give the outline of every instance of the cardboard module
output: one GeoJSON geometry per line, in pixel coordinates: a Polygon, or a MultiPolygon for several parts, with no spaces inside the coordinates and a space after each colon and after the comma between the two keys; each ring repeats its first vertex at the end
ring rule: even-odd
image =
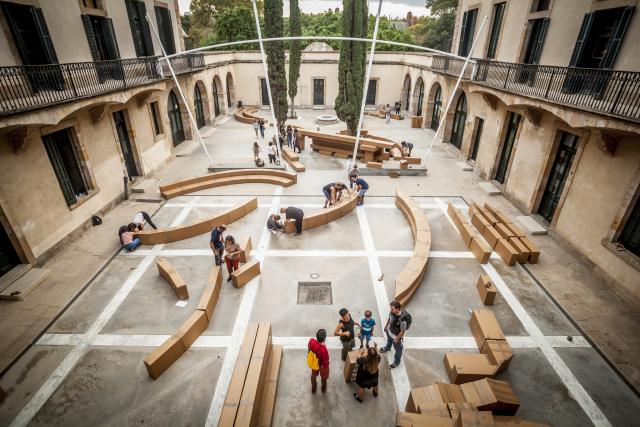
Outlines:
{"type": "Polygon", "coordinates": [[[517,261],[519,254],[515,248],[504,238],[500,238],[497,242],[495,250],[505,263],[510,266],[514,266],[517,261]]]}
{"type": "Polygon", "coordinates": [[[493,312],[488,310],[479,309],[475,309],[472,313],[469,323],[472,333],[480,350],[487,339],[498,340],[507,340],[501,329],[493,312]]]}
{"type": "Polygon", "coordinates": [[[156,262],[159,274],[170,284],[177,296],[181,300],[189,299],[189,295],[186,283],[173,267],[167,260],[163,258],[159,258],[156,262]]]}
{"type": "Polygon", "coordinates": [[[345,361],[343,372],[344,378],[347,383],[355,381],[357,373],[357,359],[366,355],[366,349],[358,349],[349,352],[345,361]]]}
{"type": "Polygon", "coordinates": [[[496,373],[500,373],[507,368],[513,356],[513,352],[507,341],[499,340],[494,340],[488,339],[484,344],[480,350],[482,353],[487,355],[491,363],[498,366],[498,369],[496,373]]]}
{"type": "Polygon", "coordinates": [[[383,165],[379,162],[368,162],[367,165],[368,168],[379,169],[381,169],[383,165]]]}
{"type": "Polygon", "coordinates": [[[254,259],[247,262],[247,263],[239,267],[240,268],[232,273],[231,274],[233,286],[237,288],[241,288],[254,278],[258,276],[261,272],[260,267],[260,262],[254,259]]]}
{"type": "Polygon", "coordinates": [[[259,417],[258,426],[270,426],[272,422],[276,396],[278,379],[283,350],[283,345],[272,345],[271,354],[264,386],[262,401],[259,417]]]}
{"type": "Polygon", "coordinates": [[[240,243],[241,250],[240,255],[240,262],[245,263],[246,263],[249,258],[250,260],[250,254],[252,250],[252,246],[251,237],[247,235],[240,243]]]}
{"type": "Polygon", "coordinates": [[[182,341],[177,336],[170,336],[162,345],[158,347],[151,353],[144,358],[143,362],[150,377],[155,380],[165,372],[174,362],[178,360],[185,351],[182,341]]]}
{"type": "Polygon", "coordinates": [[[214,309],[218,299],[222,285],[222,271],[220,266],[214,266],[210,271],[206,287],[201,297],[197,306],[197,310],[201,310],[204,311],[208,321],[210,322],[212,318],[214,309]]]}
{"type": "Polygon", "coordinates": [[[422,406],[427,404],[444,405],[445,403],[440,393],[440,391],[437,385],[431,385],[429,386],[411,389],[405,409],[407,412],[418,413],[422,413],[422,406]]]}
{"type": "Polygon", "coordinates": [[[477,411],[475,408],[471,409],[465,408],[461,408],[459,412],[458,426],[463,427],[492,427],[495,425],[493,415],[490,411],[477,411]]]}
{"type": "Polygon", "coordinates": [[[470,244],[469,248],[480,264],[488,264],[491,254],[491,248],[484,240],[479,237],[473,237],[470,244]]]}
{"type": "Polygon", "coordinates": [[[396,420],[396,427],[421,427],[425,426],[432,427],[456,427],[456,421],[448,417],[446,418],[427,415],[404,412],[398,412],[396,420]]]}
{"type": "Polygon", "coordinates": [[[462,392],[460,385],[453,384],[449,384],[437,382],[436,385],[445,404],[446,403],[465,403],[465,398],[462,392]]]}
{"type": "Polygon", "coordinates": [[[487,378],[482,380],[471,382],[460,386],[464,397],[466,401],[474,404],[478,410],[486,410],[498,415],[515,415],[520,405],[519,401],[515,394],[507,382],[487,378]]]}
{"type": "Polygon", "coordinates": [[[207,327],[208,323],[205,312],[197,309],[180,327],[176,333],[176,335],[181,341],[186,351],[189,348],[207,327]]]}
{"type": "Polygon", "coordinates": [[[497,293],[497,289],[489,277],[486,273],[481,273],[477,281],[476,286],[481,299],[484,305],[493,305],[497,293]]]}
{"type": "Polygon", "coordinates": [[[493,226],[486,226],[482,234],[482,235],[492,249],[495,249],[496,246],[498,241],[501,237],[499,233],[497,231],[493,226]]]}
{"type": "Polygon", "coordinates": [[[475,381],[483,378],[495,376],[498,366],[491,363],[487,355],[476,353],[446,353],[444,357],[444,363],[451,382],[454,384],[461,384],[472,381],[475,381]]]}

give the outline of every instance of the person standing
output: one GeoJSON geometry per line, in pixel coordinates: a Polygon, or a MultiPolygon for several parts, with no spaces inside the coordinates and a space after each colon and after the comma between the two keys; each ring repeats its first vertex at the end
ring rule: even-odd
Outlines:
{"type": "Polygon", "coordinates": [[[391,108],[389,104],[387,104],[384,110],[385,114],[385,118],[386,124],[389,124],[390,120],[391,110],[391,108]]]}
{"type": "Polygon", "coordinates": [[[308,358],[307,356],[308,365],[311,370],[311,377],[312,393],[315,393],[317,389],[317,380],[316,378],[319,373],[321,380],[321,389],[322,393],[326,393],[327,382],[329,375],[329,353],[326,346],[326,331],[323,329],[319,329],[316,333],[316,338],[310,338],[308,345],[308,358]]]}
{"type": "Polygon", "coordinates": [[[293,138],[293,134],[292,127],[289,125],[288,125],[286,130],[287,140],[288,145],[290,149],[294,150],[293,138]]]}
{"type": "Polygon", "coordinates": [[[355,180],[356,189],[358,197],[358,205],[363,205],[364,201],[364,196],[367,191],[369,187],[368,183],[363,179],[359,177],[355,180]]]}
{"type": "Polygon", "coordinates": [[[138,212],[137,212],[133,219],[132,224],[133,222],[136,226],[138,230],[143,230],[145,222],[150,225],[153,229],[157,229],[156,225],[155,225],[151,219],[151,218],[147,212],[142,211],[138,212]]]}
{"type": "Polygon", "coordinates": [[[355,181],[359,176],[360,173],[357,164],[354,163],[352,169],[349,171],[348,176],[350,184],[350,188],[353,188],[353,185],[355,181]]]}
{"type": "Polygon", "coordinates": [[[295,226],[296,230],[295,235],[298,236],[302,234],[302,227],[303,223],[304,213],[301,209],[290,206],[290,207],[280,209],[280,212],[285,214],[285,217],[287,220],[292,219],[295,221],[295,226]]]}
{"type": "Polygon", "coordinates": [[[334,331],[334,335],[339,336],[342,345],[341,358],[345,362],[349,351],[353,350],[355,347],[354,325],[356,324],[346,308],[343,308],[339,310],[340,319],[334,331]]]}
{"type": "Polygon", "coordinates": [[[234,237],[229,235],[224,240],[225,257],[224,258],[227,268],[229,275],[226,281],[231,281],[231,275],[234,271],[238,269],[239,265],[240,255],[242,249],[239,244],[235,241],[234,237]]]}
{"type": "Polygon", "coordinates": [[[254,121],[253,126],[256,138],[257,139],[259,135],[259,119],[256,118],[254,121]]]}
{"type": "Polygon", "coordinates": [[[257,141],[255,141],[252,148],[254,156],[254,161],[258,161],[259,159],[259,155],[261,151],[261,150],[257,141]]]}
{"type": "Polygon", "coordinates": [[[296,148],[299,154],[301,153],[301,149],[300,144],[298,138],[298,132],[296,127],[293,132],[293,139],[294,149],[294,153],[296,152],[296,148]]]}
{"type": "Polygon", "coordinates": [[[367,349],[371,340],[373,336],[374,330],[376,323],[372,316],[372,310],[366,310],[364,314],[364,318],[360,322],[360,332],[359,336],[360,342],[360,349],[362,349],[365,342],[367,349]]]}
{"type": "Polygon", "coordinates": [[[401,106],[401,102],[396,102],[395,107],[395,111],[398,116],[400,114],[401,106]]]}
{"type": "Polygon", "coordinates": [[[219,266],[222,262],[222,255],[224,250],[223,235],[224,231],[226,231],[226,225],[222,224],[214,228],[211,233],[210,243],[210,247],[214,253],[215,259],[215,264],[219,266]]]}
{"type": "Polygon", "coordinates": [[[267,152],[269,159],[269,164],[276,163],[276,155],[275,148],[272,143],[273,142],[269,142],[267,152]]]}
{"type": "Polygon", "coordinates": [[[373,393],[374,397],[378,397],[378,385],[379,365],[381,358],[377,350],[377,343],[374,342],[374,347],[367,347],[367,355],[357,359],[358,367],[356,375],[356,383],[359,387],[358,392],[353,394],[356,400],[362,403],[364,398],[365,390],[371,388],[373,393]]]}
{"type": "Polygon", "coordinates": [[[400,302],[394,300],[390,304],[390,313],[384,329],[387,337],[387,343],[380,351],[381,354],[389,351],[393,345],[395,352],[393,363],[388,367],[393,368],[399,366],[403,350],[403,338],[406,332],[410,328],[411,322],[411,315],[404,309],[402,307],[400,302]]]}
{"type": "Polygon", "coordinates": [[[265,124],[263,119],[260,119],[259,122],[259,128],[262,139],[264,139],[265,129],[265,124]]]}

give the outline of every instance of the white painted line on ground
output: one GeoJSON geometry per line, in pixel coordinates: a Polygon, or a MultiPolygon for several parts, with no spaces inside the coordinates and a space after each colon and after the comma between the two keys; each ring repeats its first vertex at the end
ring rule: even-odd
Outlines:
{"type": "MultiPolygon", "coordinates": [[[[361,207],[357,207],[356,211],[363,242],[368,254],[368,258],[371,282],[372,287],[375,295],[381,327],[385,324],[389,311],[389,304],[384,281],[377,281],[381,274],[381,268],[376,253],[373,239],[366,215],[365,210],[361,207]]],[[[394,386],[398,408],[404,408],[410,392],[410,385],[404,361],[401,361],[399,366],[391,370],[391,374],[394,386]]],[[[393,362],[393,357],[394,351],[392,350],[386,354],[389,363],[393,362]]]]}
{"type": "MultiPolygon", "coordinates": [[[[119,307],[149,266],[153,263],[157,254],[164,245],[156,245],[150,252],[132,272],[123,284],[82,337],[79,342],[67,355],[22,409],[9,426],[14,427],[20,427],[28,425],[33,418],[64,380],[78,362],[85,354],[99,333],[119,307]]],[[[178,215],[171,225],[176,227],[184,220],[200,197],[196,195],[178,215]]]]}
{"type": "Polygon", "coordinates": [[[494,283],[501,295],[509,305],[514,313],[520,321],[527,332],[533,339],[537,341],[538,346],[547,359],[549,363],[556,372],[560,379],[567,388],[571,397],[579,404],[595,426],[612,426],[609,421],[562,359],[557,352],[545,338],[541,331],[518,300],[509,287],[491,264],[482,264],[481,266],[490,277],[494,283]]]}
{"type": "Polygon", "coordinates": [[[347,250],[343,251],[337,250],[268,250],[265,255],[268,257],[340,257],[362,257],[367,256],[367,252],[363,250],[347,250]]]}
{"type": "MultiPolygon", "coordinates": [[[[228,208],[238,205],[232,203],[222,202],[218,203],[214,202],[201,202],[195,207],[204,208],[202,207],[213,208],[228,208]]],[[[393,203],[367,203],[363,206],[367,209],[398,209],[393,203]]],[[[307,203],[294,203],[282,204],[287,206],[291,205],[303,209],[315,209],[313,208],[321,209],[323,206],[322,201],[315,204],[307,203]]],[[[188,203],[173,202],[164,204],[163,208],[180,208],[185,207],[188,203]]],[[[418,206],[423,209],[440,209],[439,205],[432,203],[423,203],[418,206]]],[[[467,209],[468,206],[464,204],[454,203],[454,207],[461,209],[467,209]]],[[[257,208],[270,208],[271,204],[259,203],[257,208]]],[[[302,196],[305,197],[316,197],[314,196],[302,196]]],[[[199,196],[203,198],[207,196],[199,196]]]]}
{"type": "Polygon", "coordinates": [[[54,334],[43,334],[40,338],[36,343],[36,345],[51,346],[74,346],[79,344],[82,340],[83,334],[54,334]]]}
{"type": "MultiPolygon", "coordinates": [[[[240,346],[244,338],[256,297],[258,285],[262,276],[258,276],[247,284],[244,288],[244,293],[240,304],[232,333],[231,343],[227,348],[222,367],[217,382],[205,425],[209,427],[217,426],[219,421],[226,396],[238,355],[240,346]]],[[[261,269],[264,271],[265,256],[271,237],[269,230],[265,227],[262,232],[256,251],[255,257],[261,264],[261,269]]],[[[276,187],[269,212],[269,215],[278,212],[282,191],[282,187],[276,187]]]]}

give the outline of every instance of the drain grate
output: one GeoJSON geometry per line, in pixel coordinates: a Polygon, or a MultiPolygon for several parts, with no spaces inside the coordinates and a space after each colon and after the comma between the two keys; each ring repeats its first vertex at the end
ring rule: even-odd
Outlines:
{"type": "Polygon", "coordinates": [[[298,294],[297,303],[307,305],[332,305],[332,295],[331,282],[298,282],[298,294]]]}

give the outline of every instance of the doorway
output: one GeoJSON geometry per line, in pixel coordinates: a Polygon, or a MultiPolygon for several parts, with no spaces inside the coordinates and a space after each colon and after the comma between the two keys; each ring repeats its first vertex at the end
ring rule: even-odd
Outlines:
{"type": "Polygon", "coordinates": [[[377,80],[375,79],[370,79],[368,83],[368,87],[366,97],[366,101],[365,105],[374,106],[376,105],[377,87],[377,80]]]}
{"type": "Polygon", "coordinates": [[[578,148],[578,136],[564,131],[559,131],[559,143],[558,147],[544,192],[538,209],[538,213],[549,222],[551,223],[558,205],[578,148]]]}
{"type": "MultiPolygon", "coordinates": [[[[202,101],[202,97],[201,92],[197,84],[194,89],[194,103],[196,115],[196,121],[198,129],[199,129],[205,126],[205,120],[202,101]]],[[[217,101],[215,105],[216,107],[216,117],[218,114],[217,101]]],[[[214,89],[215,92],[215,82],[214,81],[214,89]]],[[[217,94],[214,92],[214,97],[217,94]]]]}
{"type": "Polygon", "coordinates": [[[265,78],[261,78],[261,101],[263,106],[269,106],[269,97],[268,92],[267,83],[265,78]]]}
{"type": "Polygon", "coordinates": [[[139,174],[135,160],[128,129],[125,117],[125,110],[121,110],[113,113],[113,116],[116,129],[127,172],[130,180],[131,180],[135,177],[139,176],[139,174]]]}
{"type": "Polygon", "coordinates": [[[325,106],[324,97],[324,79],[313,79],[313,106],[325,106]]]}
{"type": "Polygon", "coordinates": [[[507,170],[512,153],[516,137],[521,116],[515,112],[510,112],[507,130],[502,148],[497,170],[495,178],[499,183],[504,184],[507,170]]]}
{"type": "Polygon", "coordinates": [[[434,97],[433,106],[433,110],[431,120],[430,128],[435,131],[438,129],[440,120],[440,114],[442,103],[441,96],[441,88],[438,84],[434,97]]]}
{"type": "Polygon", "coordinates": [[[6,231],[4,227],[0,223],[0,277],[9,272],[12,268],[21,263],[21,261],[6,231]]]}
{"type": "Polygon", "coordinates": [[[454,118],[450,143],[459,149],[461,149],[464,133],[464,129],[466,120],[467,110],[467,106],[466,97],[464,93],[462,93],[459,98],[456,106],[454,118]]]}
{"type": "Polygon", "coordinates": [[[180,108],[177,98],[174,92],[172,90],[169,95],[168,106],[168,113],[171,129],[172,140],[175,147],[185,140],[184,128],[183,126],[180,108]]]}
{"type": "Polygon", "coordinates": [[[472,147],[471,147],[469,159],[475,161],[477,157],[478,151],[479,146],[482,134],[484,122],[484,119],[476,117],[475,122],[474,131],[472,141],[472,147]]]}

